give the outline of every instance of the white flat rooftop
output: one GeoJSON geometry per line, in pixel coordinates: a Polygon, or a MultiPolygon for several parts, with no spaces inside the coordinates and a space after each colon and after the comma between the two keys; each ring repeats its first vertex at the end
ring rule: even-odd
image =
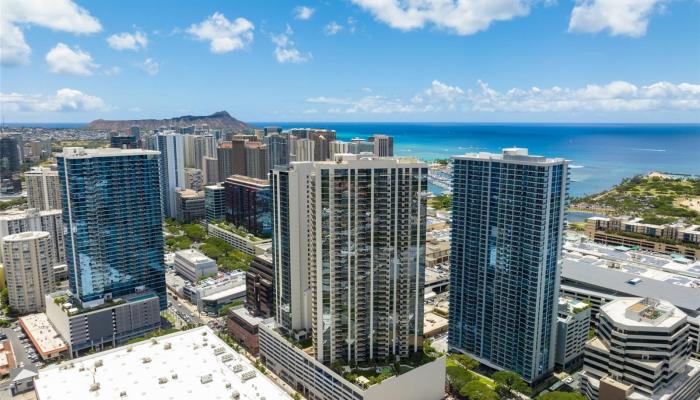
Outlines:
{"type": "Polygon", "coordinates": [[[175,252],[175,257],[181,257],[189,262],[195,264],[212,263],[215,261],[208,257],[199,251],[194,249],[186,249],[175,252]]]}
{"type": "Polygon", "coordinates": [[[25,316],[19,318],[21,324],[35,345],[42,354],[47,355],[54,353],[68,350],[68,346],[51,324],[45,313],[38,313],[25,316]]]}
{"type": "Polygon", "coordinates": [[[241,400],[265,400],[292,399],[289,395],[254,368],[248,359],[234,351],[213,333],[210,328],[205,326],[157,338],[156,345],[149,340],[72,360],[40,370],[39,377],[35,382],[37,397],[43,400],[122,399],[175,400],[184,399],[229,400],[235,392],[239,392],[241,400]],[[93,381],[99,384],[99,389],[90,392],[93,381]],[[243,375],[255,373],[254,377],[243,381],[243,375]],[[164,348],[169,342],[171,349],[164,348]],[[94,367],[100,361],[102,366],[94,367]],[[120,397],[124,391],[126,397],[120,397]],[[149,358],[150,362],[144,363],[149,358]]]}
{"type": "Polygon", "coordinates": [[[623,324],[627,326],[667,328],[672,327],[680,321],[686,318],[686,314],[665,300],[658,300],[658,306],[651,308],[656,311],[653,318],[642,318],[640,311],[644,309],[647,305],[642,303],[643,298],[627,297],[623,297],[607,303],[601,306],[601,310],[610,316],[617,323],[623,324]]]}

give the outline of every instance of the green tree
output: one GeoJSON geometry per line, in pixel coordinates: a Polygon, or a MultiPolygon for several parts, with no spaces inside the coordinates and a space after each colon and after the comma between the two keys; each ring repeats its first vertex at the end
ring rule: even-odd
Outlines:
{"type": "Polygon", "coordinates": [[[462,367],[458,365],[448,365],[446,368],[446,372],[448,379],[448,381],[453,390],[456,391],[460,390],[463,386],[472,381],[476,379],[473,374],[462,367]]]}
{"type": "Polygon", "coordinates": [[[469,399],[470,400],[498,400],[499,398],[498,394],[490,387],[484,383],[477,380],[469,382],[462,386],[459,391],[460,395],[469,399]]]}
{"type": "Polygon", "coordinates": [[[203,244],[202,244],[199,249],[199,250],[207,256],[215,260],[217,260],[224,255],[224,252],[217,246],[208,242],[203,244]]]}
{"type": "Polygon", "coordinates": [[[467,355],[463,354],[456,354],[452,356],[454,360],[458,362],[460,364],[465,368],[469,370],[471,370],[475,369],[480,365],[478,361],[475,360],[471,357],[467,355]]]}
{"type": "Polygon", "coordinates": [[[186,235],[193,241],[197,242],[203,240],[206,236],[206,231],[201,225],[197,224],[185,224],[182,228],[186,235]]]}
{"type": "Polygon", "coordinates": [[[579,393],[569,392],[553,391],[555,392],[549,392],[541,395],[537,397],[537,400],[586,400],[585,396],[579,393]]]}
{"type": "Polygon", "coordinates": [[[520,375],[512,371],[500,371],[492,374],[492,379],[496,382],[497,386],[496,391],[503,398],[511,398],[515,397],[515,391],[528,395],[531,392],[530,388],[520,375]]]}

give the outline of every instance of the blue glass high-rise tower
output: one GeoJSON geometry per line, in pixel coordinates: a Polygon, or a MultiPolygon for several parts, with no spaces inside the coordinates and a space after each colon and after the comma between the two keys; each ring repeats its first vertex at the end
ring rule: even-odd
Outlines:
{"type": "Polygon", "coordinates": [[[67,147],[57,158],[63,205],[66,251],[71,292],[85,305],[92,304],[149,289],[159,296],[160,309],[166,309],[166,304],[160,182],[159,175],[159,152],[136,149],[85,149],[78,147],[67,147]]]}
{"type": "Polygon", "coordinates": [[[468,353],[489,366],[518,372],[526,381],[535,382],[553,369],[563,226],[568,184],[568,162],[563,159],[528,155],[527,149],[504,149],[502,154],[480,153],[454,157],[450,283],[449,350],[468,353]]]}

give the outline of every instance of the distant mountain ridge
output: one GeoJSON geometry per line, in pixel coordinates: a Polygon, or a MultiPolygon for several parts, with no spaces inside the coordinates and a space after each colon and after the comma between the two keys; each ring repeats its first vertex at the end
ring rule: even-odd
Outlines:
{"type": "Polygon", "coordinates": [[[241,131],[249,126],[241,121],[234,118],[226,111],[219,111],[207,116],[195,116],[189,115],[166,119],[121,120],[106,120],[100,119],[90,122],[85,129],[117,131],[126,131],[133,126],[148,130],[157,129],[163,126],[168,127],[185,127],[195,125],[200,126],[205,124],[212,129],[220,129],[236,131],[241,131]]]}

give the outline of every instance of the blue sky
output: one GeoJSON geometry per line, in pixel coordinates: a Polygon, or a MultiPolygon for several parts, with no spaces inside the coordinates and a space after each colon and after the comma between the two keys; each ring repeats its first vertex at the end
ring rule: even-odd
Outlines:
{"type": "Polygon", "coordinates": [[[0,18],[2,116],[8,122],[81,122],[98,118],[115,119],[160,118],[225,110],[243,121],[408,121],[491,122],[700,122],[700,2],[693,0],[547,0],[425,0],[267,1],[170,1],[2,0],[0,18]]]}

